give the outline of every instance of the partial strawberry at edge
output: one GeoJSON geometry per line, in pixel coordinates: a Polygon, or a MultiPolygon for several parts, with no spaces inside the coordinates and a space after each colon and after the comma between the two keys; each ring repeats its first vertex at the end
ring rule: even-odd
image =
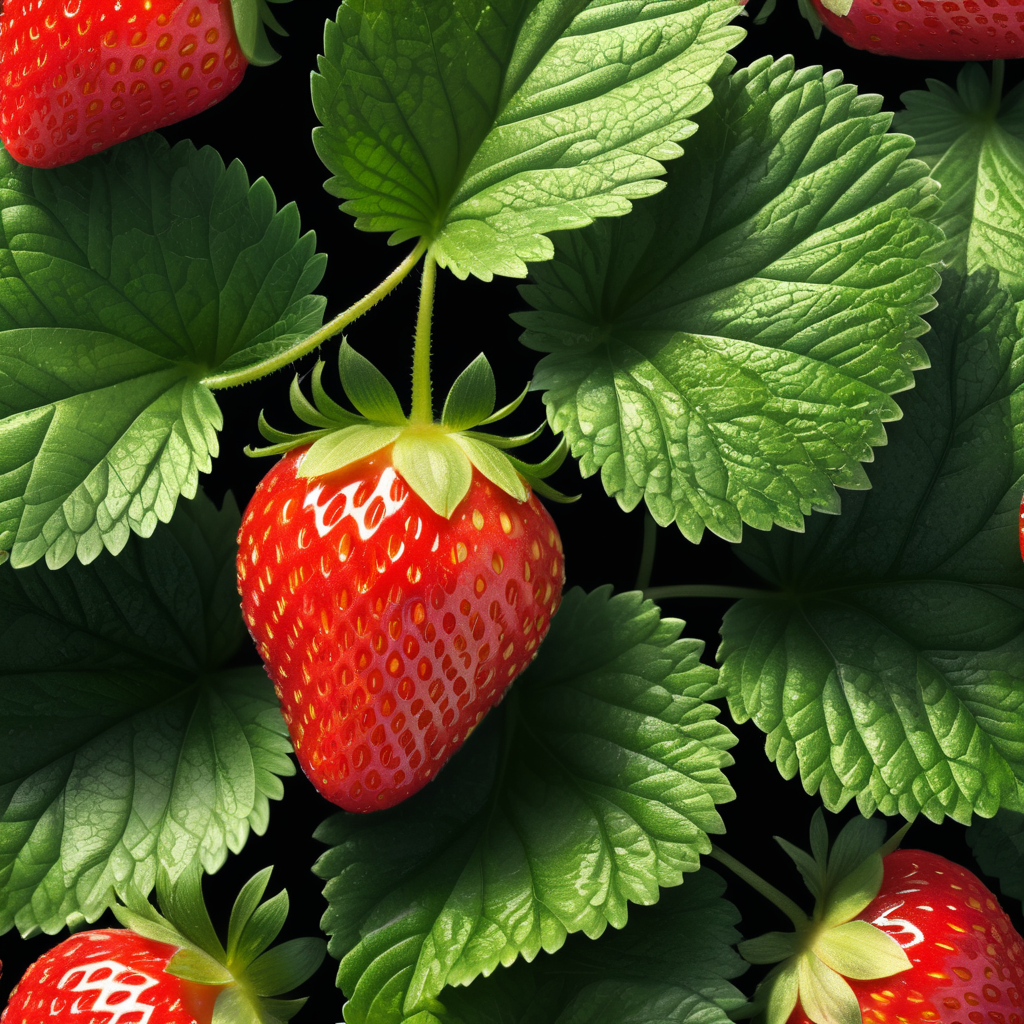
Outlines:
{"type": "Polygon", "coordinates": [[[432,510],[393,469],[388,448],[323,477],[304,478],[297,475],[307,448],[291,451],[265,476],[247,507],[239,535],[238,578],[244,617],[277,690],[301,767],[326,799],[354,812],[387,809],[422,788],[437,772],[536,654],[560,600],[564,576],[560,538],[552,518],[530,491],[521,503],[474,470],[469,491],[448,519],[432,510]]]}
{"type": "Polygon", "coordinates": [[[933,60],[982,61],[1024,57],[1024,0],[855,0],[847,15],[841,16],[827,9],[820,0],[810,0],[824,26],[852,47],[880,55],[933,60]]]}

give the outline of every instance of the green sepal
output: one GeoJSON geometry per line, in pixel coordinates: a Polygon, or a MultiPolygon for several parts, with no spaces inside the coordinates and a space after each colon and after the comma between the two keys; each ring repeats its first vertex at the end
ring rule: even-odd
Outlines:
{"type": "MultiPolygon", "coordinates": [[[[271,44],[267,34],[267,28],[281,36],[288,36],[271,11],[266,0],[230,0],[232,17],[237,38],[241,49],[248,62],[256,66],[267,66],[276,62],[280,57],[271,44]]],[[[272,2],[287,2],[287,0],[272,0],[272,2]]]]}
{"type": "Polygon", "coordinates": [[[542,423],[534,430],[527,434],[504,436],[481,432],[474,430],[470,436],[495,448],[508,449],[522,446],[539,438],[547,428],[546,423],[542,423]]]}
{"type": "Polygon", "coordinates": [[[326,954],[326,946],[323,940],[310,937],[302,937],[283,942],[264,953],[251,963],[247,973],[254,992],[261,996],[268,996],[293,988],[309,979],[318,970],[326,954]]]}
{"type": "Polygon", "coordinates": [[[338,425],[335,421],[307,399],[301,389],[299,376],[297,374],[292,380],[289,390],[289,399],[291,407],[296,416],[308,425],[322,429],[335,429],[338,425]]]}
{"type": "Polygon", "coordinates": [[[768,18],[773,14],[777,4],[777,0],[767,0],[762,5],[758,13],[754,19],[754,24],[759,26],[765,24],[768,18]]]}
{"type": "Polygon", "coordinates": [[[852,6],[853,0],[821,0],[823,6],[832,13],[840,17],[847,17],[852,6]]]}
{"type": "Polygon", "coordinates": [[[241,963],[250,964],[267,950],[277,937],[284,925],[289,911],[289,902],[287,890],[282,891],[263,903],[253,912],[239,936],[234,959],[241,963]]]}
{"type": "Polygon", "coordinates": [[[241,937],[261,902],[272,874],[272,866],[263,869],[247,881],[240,891],[233,905],[229,921],[226,951],[229,960],[236,958],[241,937]]]}
{"type": "Polygon", "coordinates": [[[809,24],[816,39],[820,39],[824,25],[821,19],[810,0],[797,0],[799,12],[809,24]]]}
{"type": "Polygon", "coordinates": [[[816,1024],[862,1024],[862,1016],[858,1000],[848,982],[840,975],[828,967],[814,954],[808,953],[801,956],[798,961],[798,997],[804,1012],[816,1024]]]}
{"type": "Polygon", "coordinates": [[[518,500],[523,502],[527,497],[526,488],[507,455],[470,434],[453,435],[456,442],[465,453],[471,463],[482,475],[518,500]]]}
{"type": "Polygon", "coordinates": [[[453,437],[436,432],[418,432],[406,431],[393,443],[392,460],[396,470],[433,511],[446,518],[450,517],[469,489],[472,479],[472,468],[469,458],[453,437]]]}
{"type": "Polygon", "coordinates": [[[507,417],[517,410],[530,390],[531,384],[527,383],[521,393],[511,402],[493,413],[481,422],[477,425],[482,426],[497,422],[507,417]]]}
{"type": "Polygon", "coordinates": [[[905,951],[888,935],[869,922],[861,920],[852,920],[827,930],[815,943],[815,953],[829,968],[847,978],[862,980],[888,976],[909,969],[912,965],[905,951]],[[887,972],[879,976],[879,969],[887,972]]]}
{"type": "Polygon", "coordinates": [[[232,984],[235,980],[230,970],[222,963],[208,954],[190,947],[182,947],[172,956],[165,969],[166,973],[182,979],[205,985],[218,986],[232,984]]]}
{"type": "Polygon", "coordinates": [[[360,459],[367,457],[393,443],[402,431],[398,427],[374,425],[368,423],[329,432],[321,436],[313,443],[298,470],[298,475],[304,478],[326,475],[360,459]]]}
{"type": "Polygon", "coordinates": [[[353,425],[362,422],[362,417],[346,409],[334,401],[323,386],[322,379],[325,364],[322,360],[318,360],[314,368],[312,376],[312,391],[315,406],[334,426],[348,424],[353,425]]]}
{"type": "Polygon", "coordinates": [[[199,861],[195,858],[173,882],[168,873],[162,869],[158,871],[156,887],[158,901],[164,916],[188,942],[223,963],[226,959],[226,952],[213,925],[203,898],[201,879],[202,875],[199,861]]]}
{"type": "Polygon", "coordinates": [[[265,1019],[267,1024],[274,1024],[288,1022],[297,1014],[308,1001],[308,997],[286,1000],[264,998],[261,1002],[261,1007],[267,1015],[265,1019]]]}
{"type": "Polygon", "coordinates": [[[741,956],[750,964],[773,964],[787,959],[798,951],[798,936],[793,932],[776,932],[764,933],[757,938],[741,942],[737,945],[737,949],[741,956]]]}
{"type": "Polygon", "coordinates": [[[463,370],[455,381],[446,398],[441,417],[441,425],[450,431],[462,431],[483,423],[493,412],[496,399],[496,387],[493,372],[485,356],[481,353],[463,370]]]}
{"type": "Polygon", "coordinates": [[[385,376],[365,357],[355,351],[347,342],[343,340],[339,352],[339,367],[342,385],[347,396],[356,410],[369,420],[389,425],[404,426],[408,421],[396,392],[385,376]]]}

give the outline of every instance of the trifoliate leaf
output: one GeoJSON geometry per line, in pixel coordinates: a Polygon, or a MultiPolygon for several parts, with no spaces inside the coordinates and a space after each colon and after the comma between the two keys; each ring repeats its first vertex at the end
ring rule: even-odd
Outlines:
{"type": "Polygon", "coordinates": [[[934,219],[948,237],[936,251],[951,267],[965,273],[989,265],[999,270],[1001,278],[1016,300],[1024,299],[1024,85],[1019,85],[994,105],[991,85],[981,65],[968,63],[958,75],[956,91],[938,80],[928,80],[928,91],[916,90],[901,95],[907,110],[896,115],[895,127],[918,140],[914,155],[928,163],[932,177],[941,183],[942,206],[934,219]]]}
{"type": "Polygon", "coordinates": [[[998,879],[1001,892],[1005,896],[1021,900],[1024,906],[1024,813],[1006,810],[1002,810],[990,819],[976,818],[967,831],[967,839],[980,866],[985,873],[998,879]]]}
{"type": "Polygon", "coordinates": [[[363,230],[393,231],[392,241],[425,237],[438,261],[460,277],[525,276],[527,262],[552,257],[547,233],[630,212],[633,200],[659,192],[664,163],[683,152],[678,143],[693,132],[692,116],[711,98],[707,85],[730,47],[743,38],[742,30],[727,25],[742,9],[731,0],[467,0],[412,4],[404,0],[347,0],[326,27],[325,52],[313,81],[314,106],[322,125],[313,132],[317,151],[333,175],[326,186],[363,230]]]}
{"type": "Polygon", "coordinates": [[[172,149],[152,133],[66,167],[42,172],[21,166],[0,150],[0,432],[0,550],[9,550],[17,568],[44,558],[53,569],[76,557],[89,563],[105,549],[120,553],[132,532],[145,536],[172,517],[179,495],[195,496],[199,473],[210,471],[222,418],[212,391],[202,382],[212,372],[245,368],[284,350],[322,325],[324,300],[310,294],[324,272],[311,235],[300,236],[298,212],[290,205],[279,211],[265,180],[250,184],[238,161],[226,168],[215,151],[181,143],[172,149]]]}
{"type": "Polygon", "coordinates": [[[907,159],[913,140],[886,132],[890,116],[879,112],[880,96],[860,95],[835,72],[796,68],[788,56],[776,62],[766,57],[716,84],[714,102],[696,118],[700,126],[683,159],[670,165],[667,190],[626,217],[558,237],[556,259],[533,270],[534,283],[520,290],[536,311],[514,315],[527,346],[547,353],[534,374],[555,432],[565,432],[584,477],[600,473],[604,488],[628,511],[642,500],[659,526],[674,523],[695,543],[706,529],[737,542],[744,523],[766,531],[776,523],[798,532],[811,511],[839,512],[838,487],[862,489],[869,484],[860,463],[871,460],[873,446],[886,443],[883,423],[901,415],[891,395],[913,385],[913,371],[928,364],[919,341],[939,278],[923,257],[941,235],[925,218],[936,208],[935,189],[922,162],[907,159]]]}
{"type": "Polygon", "coordinates": [[[1014,306],[991,270],[964,280],[950,272],[928,337],[932,367],[904,399],[905,419],[892,427],[890,445],[878,453],[871,492],[844,497],[842,517],[812,521],[805,536],[749,536],[737,552],[781,592],[761,599],[744,598],[725,614],[719,656],[731,709],[738,722],[752,718],[767,735],[766,750],[786,778],[795,775],[833,811],[855,798],[862,812],[969,821],[973,813],[991,817],[1002,807],[1024,810],[1024,570],[1018,541],[1020,496],[1024,488],[1024,348],[1014,306]]]}
{"type": "Polygon", "coordinates": [[[350,1024],[391,1024],[430,1010],[445,986],[462,985],[501,966],[559,949],[572,932],[594,937],[626,923],[628,903],[654,903],[661,887],[677,885],[711,847],[707,835],[723,828],[714,804],[733,797],[722,771],[735,738],[715,720],[718,710],[701,699],[715,675],[698,661],[702,643],[679,639],[681,622],[661,619],[655,607],[635,593],[614,596],[606,588],[591,594],[568,592],[534,663],[518,680],[499,712],[491,714],[433,784],[395,810],[367,816],[336,815],[316,835],[331,846],[314,870],[326,880],[329,909],[323,921],[333,955],[340,958],[339,985],[350,999],[344,1011],[350,1024]]]}
{"type": "Polygon", "coordinates": [[[275,695],[261,668],[224,668],[244,638],[234,581],[235,536],[240,517],[231,500],[220,513],[202,496],[181,504],[173,520],[146,541],[130,538],[118,559],[106,554],[89,566],[73,564],[56,573],[39,566],[18,570],[0,566],[0,731],[0,933],[16,925],[24,933],[56,933],[77,913],[90,922],[131,885],[144,895],[154,887],[158,864],[178,874],[197,858],[208,872],[220,868],[229,851],[241,850],[251,829],[262,834],[268,822],[268,801],[283,794],[279,776],[294,774],[286,728],[275,695]]]}

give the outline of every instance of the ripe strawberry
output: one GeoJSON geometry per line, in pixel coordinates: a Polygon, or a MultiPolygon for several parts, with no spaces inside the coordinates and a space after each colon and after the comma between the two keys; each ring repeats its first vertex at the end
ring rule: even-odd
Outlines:
{"type": "Polygon", "coordinates": [[[796,927],[793,933],[774,932],[739,944],[739,951],[750,963],[777,964],[758,987],[754,1004],[763,1010],[768,1024],[1024,1024],[1024,942],[989,890],[972,873],[934,853],[895,849],[908,825],[884,845],[879,845],[884,827],[879,822],[857,817],[847,824],[829,855],[824,819],[819,810],[811,825],[812,856],[778,839],[795,862],[816,900],[811,916],[721,850],[713,853],[783,910],[796,927]]]}
{"type": "Polygon", "coordinates": [[[321,794],[349,811],[386,809],[416,792],[433,777],[536,654],[560,601],[564,577],[561,542],[554,522],[532,492],[562,498],[542,481],[565,457],[564,443],[541,465],[524,464],[504,452],[539,435],[504,438],[474,430],[509,415],[524,396],[494,414],[494,376],[482,355],[453,384],[440,422],[406,417],[392,387],[380,372],[344,342],[339,355],[342,384],[359,414],[344,409],[328,398],[321,385],[322,362],[313,371],[313,405],[293,386],[291,397],[294,412],[316,429],[291,437],[260,422],[261,432],[275,443],[257,454],[286,454],[259,485],[244,514],[238,537],[237,577],[244,618],[273,681],[302,768],[321,794]]]}
{"type": "Polygon", "coordinates": [[[1018,0],[856,0],[848,7],[849,0],[810,0],[822,24],[852,47],[883,55],[932,60],[979,61],[1024,57],[1024,10],[1018,0]]]}
{"type": "Polygon", "coordinates": [[[263,869],[245,884],[232,910],[226,950],[217,937],[203,901],[200,870],[194,862],[173,882],[161,871],[157,887],[163,915],[136,891],[129,891],[127,904],[111,908],[126,927],[80,932],[63,941],[32,964],[15,987],[0,1020],[0,1024],[42,1024],[47,1020],[85,1024],[210,1024],[215,1016],[219,1024],[251,1024],[255,1021],[288,1022],[306,1001],[270,998],[302,983],[318,969],[327,949],[321,939],[292,939],[267,952],[283,925],[287,908],[287,892],[261,904],[272,869],[263,869]]]}
{"type": "MultiPolygon", "coordinates": [[[[0,136],[8,152],[19,162],[37,168],[51,168],[73,162],[125,140],[194,115],[222,99],[239,85],[249,62],[269,63],[275,56],[260,31],[245,53],[236,34],[230,0],[13,0],[6,0],[0,16],[0,136]]],[[[262,14],[268,27],[281,31],[264,5],[262,14]]],[[[235,0],[236,4],[254,5],[257,0],[235,0]]]]}
{"type": "Polygon", "coordinates": [[[449,519],[437,513],[396,473],[388,448],[326,476],[305,479],[297,474],[307,448],[287,454],[262,480],[247,508],[239,535],[238,580],[244,617],[275,685],[302,769],[326,798],[350,811],[371,811],[391,806],[420,789],[437,772],[535,655],[559,603],[563,582],[562,548],[554,522],[532,493],[521,503],[474,470],[469,490],[449,519]]]}

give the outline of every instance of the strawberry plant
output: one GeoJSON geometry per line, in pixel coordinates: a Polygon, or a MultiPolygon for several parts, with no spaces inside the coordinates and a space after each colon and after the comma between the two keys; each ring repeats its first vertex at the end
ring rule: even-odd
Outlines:
{"type": "MultiPolygon", "coordinates": [[[[6,2],[0,28],[0,552],[0,1006],[34,960],[125,925],[156,945],[176,980],[241,995],[186,999],[198,1024],[285,1019],[373,1024],[639,1024],[798,1016],[822,1024],[876,1021],[849,992],[889,999],[916,954],[885,939],[886,865],[943,871],[969,894],[949,935],[994,928],[1004,955],[976,992],[951,960],[912,982],[931,1023],[1019,1024],[1024,864],[1024,132],[1019,9],[1011,4],[825,6],[819,35],[795,6],[692,0],[353,0],[341,4],[206,4],[230,19],[249,70],[202,113],[179,97],[173,123],[145,105],[167,68],[150,80],[101,67],[76,4],[6,2]],[[783,897],[782,915],[742,880],[756,875],[785,885],[788,852],[820,905],[809,913],[783,897]],[[292,916],[259,909],[269,863],[292,895],[292,916]],[[136,119],[87,128],[120,97],[136,119]],[[173,894],[203,877],[210,913],[173,894]],[[55,70],[70,25],[83,56],[55,70]],[[893,37],[917,60],[877,55],[893,37]],[[795,849],[815,813],[810,856],[795,849]],[[230,922],[222,947],[208,921],[230,922]],[[883,845],[909,823],[901,851],[883,845]],[[330,955],[315,969],[317,933],[330,955]]],[[[190,18],[192,7],[167,2],[155,16],[190,18]]],[[[958,937],[953,954],[990,956],[958,937]]]]}

